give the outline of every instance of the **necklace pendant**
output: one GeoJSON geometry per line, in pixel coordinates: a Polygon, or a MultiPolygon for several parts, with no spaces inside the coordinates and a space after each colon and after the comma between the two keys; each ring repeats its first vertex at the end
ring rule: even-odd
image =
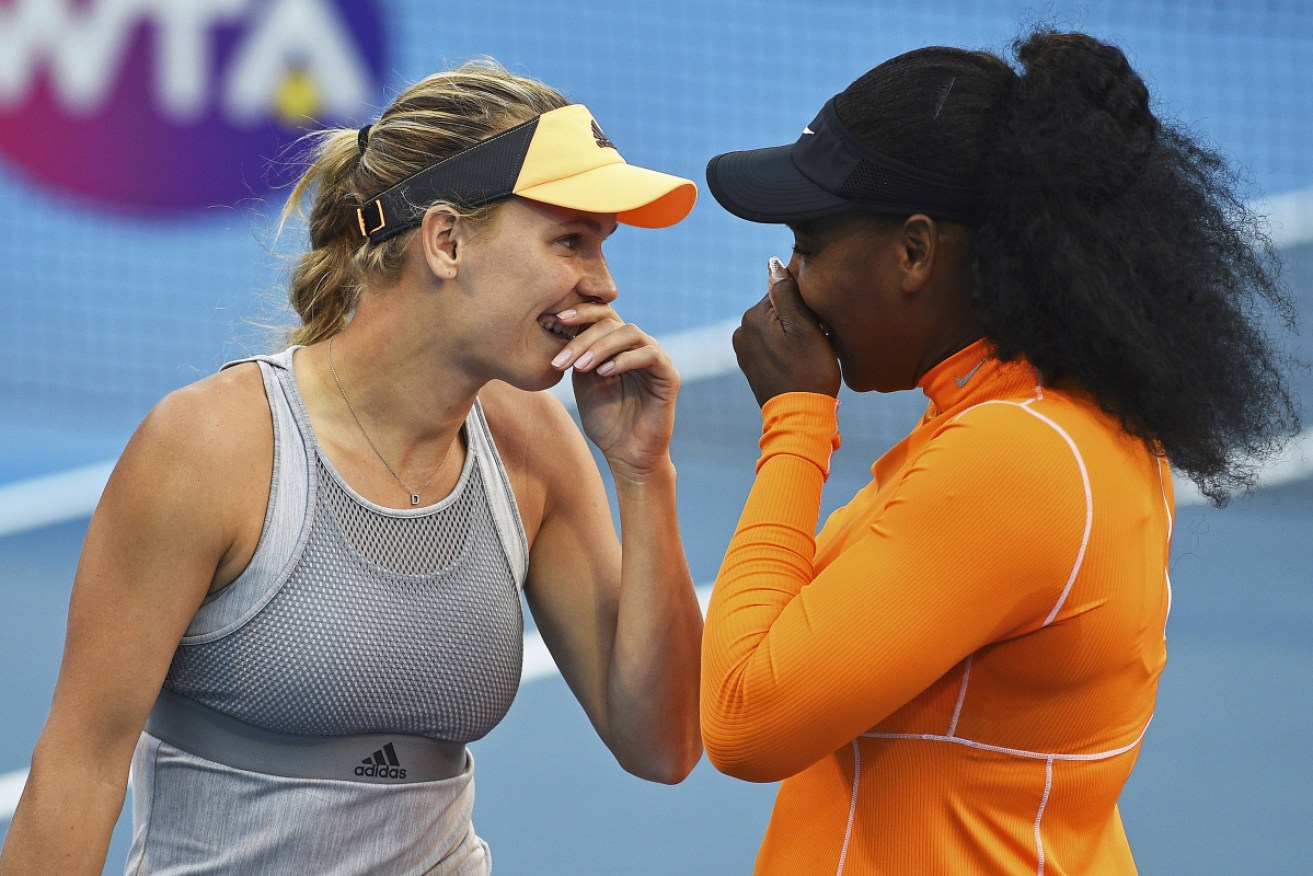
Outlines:
{"type": "Polygon", "coordinates": [[[416,506],[420,503],[420,498],[419,494],[415,493],[411,493],[410,497],[412,506],[416,506]]]}

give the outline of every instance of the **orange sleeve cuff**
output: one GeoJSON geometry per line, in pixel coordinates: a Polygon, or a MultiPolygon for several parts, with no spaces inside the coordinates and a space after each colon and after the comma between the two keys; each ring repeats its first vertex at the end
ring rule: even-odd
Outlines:
{"type": "Polygon", "coordinates": [[[839,403],[836,398],[825,394],[804,392],[789,392],[772,397],[762,406],[763,434],[758,443],[762,451],[756,465],[757,473],[771,457],[783,455],[794,456],[814,464],[821,472],[823,477],[828,479],[831,455],[841,444],[838,428],[837,411],[839,403]]]}

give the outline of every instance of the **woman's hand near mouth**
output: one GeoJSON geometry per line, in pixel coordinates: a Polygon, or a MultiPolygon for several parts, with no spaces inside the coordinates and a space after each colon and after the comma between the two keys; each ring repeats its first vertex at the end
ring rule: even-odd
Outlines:
{"type": "Polygon", "coordinates": [[[796,282],[778,259],[770,259],[770,285],[767,295],[745,313],[741,325],[733,334],[733,344],[741,369],[747,378],[759,405],[782,393],[798,391],[812,392],[837,396],[841,381],[841,374],[829,332],[802,300],[796,282]]]}
{"type": "Polygon", "coordinates": [[[673,430],[675,400],[679,390],[679,376],[671,360],[652,337],[633,324],[625,323],[609,304],[585,302],[555,315],[561,326],[581,329],[551,363],[561,371],[574,365],[573,383],[578,411],[584,432],[605,456],[617,476],[639,477],[669,465],[668,447],[673,430]]]}

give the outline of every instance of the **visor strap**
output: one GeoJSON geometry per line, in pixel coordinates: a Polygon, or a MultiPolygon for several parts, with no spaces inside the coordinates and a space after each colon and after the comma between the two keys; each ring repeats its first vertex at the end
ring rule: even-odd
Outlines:
{"type": "Polygon", "coordinates": [[[392,186],[354,210],[361,234],[373,243],[379,243],[419,225],[427,208],[435,202],[447,201],[459,206],[472,208],[508,197],[512,194],[538,124],[538,116],[499,133],[418,172],[392,186]]]}

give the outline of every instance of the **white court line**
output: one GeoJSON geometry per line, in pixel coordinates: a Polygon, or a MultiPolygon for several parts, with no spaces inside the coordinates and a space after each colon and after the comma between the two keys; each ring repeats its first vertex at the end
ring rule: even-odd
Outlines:
{"type": "MultiPolygon", "coordinates": [[[[540,635],[535,630],[524,635],[524,655],[521,684],[528,684],[558,674],[558,669],[540,635]]],[[[12,817],[28,775],[28,769],[21,769],[0,775],[0,823],[6,822],[12,817]]],[[[710,584],[695,589],[704,616],[712,589],[710,584]]]]}
{"type": "Polygon", "coordinates": [[[0,774],[0,822],[4,822],[11,818],[20,796],[28,774],[28,769],[21,769],[5,774],[0,774]]]}
{"type": "Polygon", "coordinates": [[[1256,212],[1267,217],[1271,242],[1277,249],[1295,246],[1313,241],[1313,188],[1279,194],[1265,200],[1258,200],[1250,205],[1256,212]]]}
{"type": "MultiPolygon", "coordinates": [[[[1259,475],[1259,488],[1271,488],[1313,477],[1313,427],[1305,430],[1290,443],[1280,457],[1262,468],[1259,475]]],[[[1174,475],[1175,504],[1179,507],[1209,504],[1210,500],[1201,494],[1192,482],[1178,475],[1174,475]]]]}
{"type": "MultiPolygon", "coordinates": [[[[89,517],[94,509],[114,464],[110,461],[0,487],[0,537],[89,517]]],[[[1280,458],[1261,470],[1260,487],[1273,487],[1313,477],[1313,427],[1294,439],[1280,458]]],[[[1175,477],[1176,502],[1178,506],[1202,505],[1208,502],[1188,479],[1175,477]]],[[[694,362],[693,372],[704,363],[694,362]]],[[[569,390],[557,392],[564,398],[569,390]]],[[[704,371],[700,377],[712,376],[704,371]]]]}
{"type": "Polygon", "coordinates": [[[90,517],[97,503],[115,463],[113,460],[15,483],[0,487],[0,536],[7,535],[41,527],[90,517]]]}

